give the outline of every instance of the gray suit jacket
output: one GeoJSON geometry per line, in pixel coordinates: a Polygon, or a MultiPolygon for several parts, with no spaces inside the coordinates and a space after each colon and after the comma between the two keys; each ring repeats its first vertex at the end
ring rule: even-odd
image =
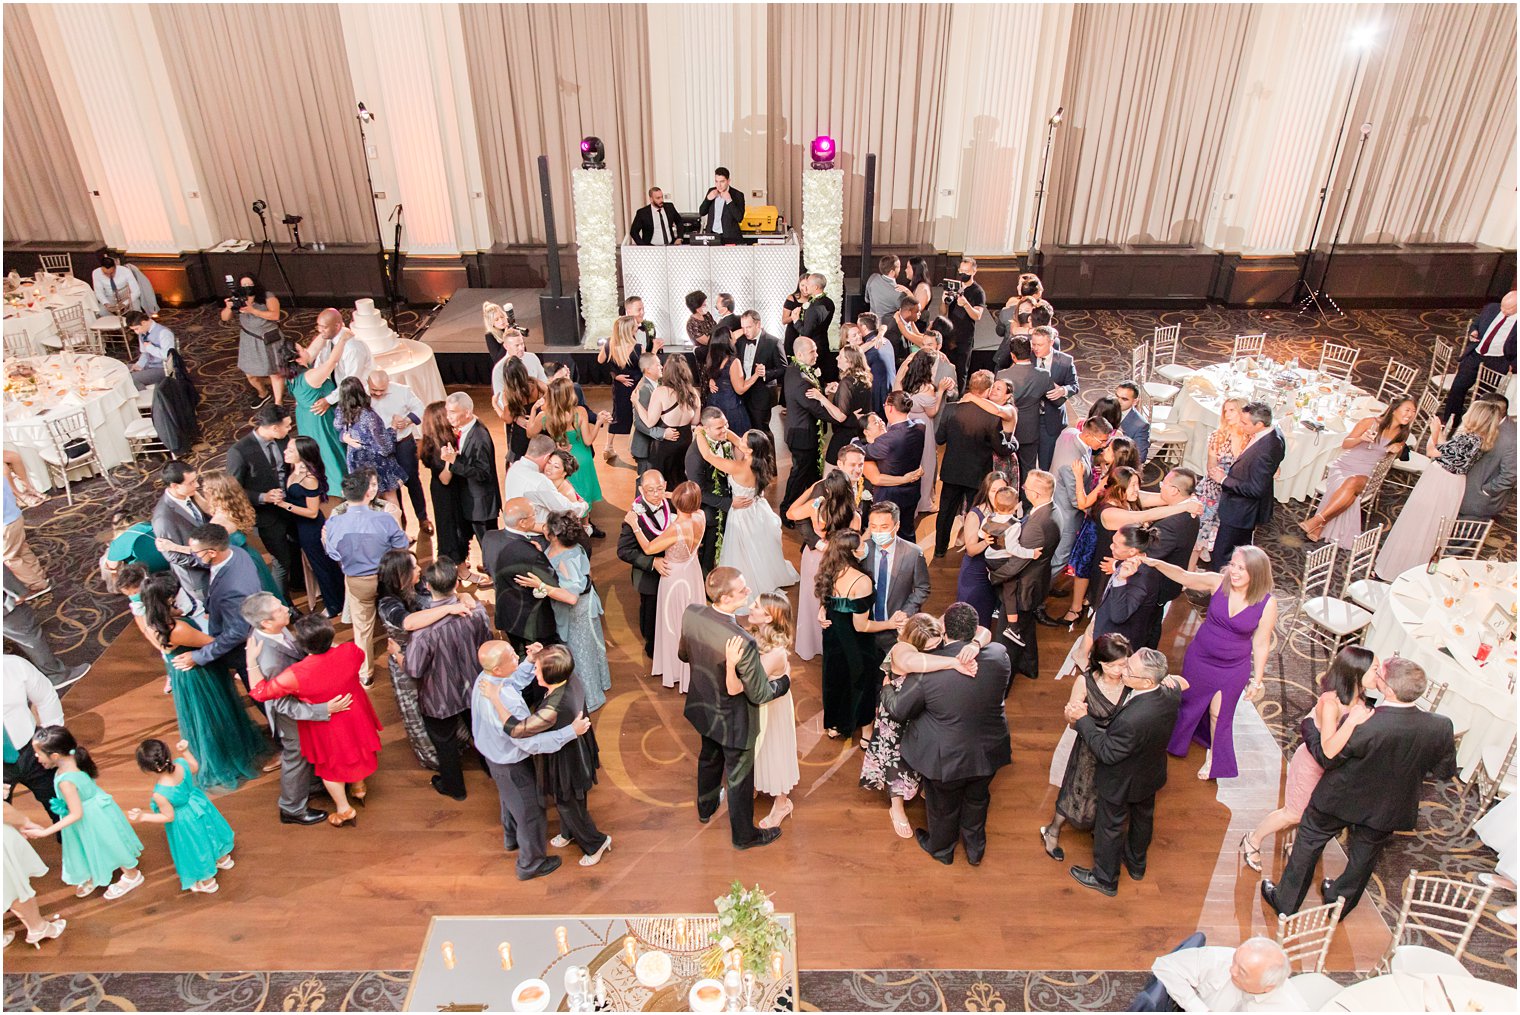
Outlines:
{"type": "Polygon", "coordinates": [[[1479,457],[1466,475],[1466,487],[1459,511],[1460,518],[1493,519],[1509,504],[1513,503],[1517,477],[1516,462],[1516,421],[1512,418],[1501,423],[1497,440],[1493,448],[1479,457]]]}
{"type": "MultiPolygon", "coordinates": [[[[154,506],[151,521],[154,536],[186,546],[190,532],[197,524],[194,518],[165,492],[154,506]]],[[[209,569],[195,555],[167,551],[164,555],[169,562],[171,569],[183,588],[198,602],[205,603],[210,579],[209,569]]]]}
{"type": "Polygon", "coordinates": [[[657,385],[648,383],[641,376],[635,387],[633,397],[636,404],[633,415],[633,434],[630,441],[630,452],[635,461],[648,460],[654,442],[664,439],[666,428],[662,426],[649,427],[645,424],[638,410],[640,406],[647,408],[657,385]]]}
{"type": "MultiPolygon", "coordinates": [[[[921,611],[930,591],[930,579],[924,556],[918,545],[900,538],[895,539],[887,595],[887,615],[901,611],[910,616],[921,611]]],[[[878,548],[872,541],[864,563],[874,583],[876,577],[878,548]]],[[[878,641],[896,642],[897,632],[889,630],[877,633],[878,641]]]]}
{"type": "MultiPolygon", "coordinates": [[[[273,678],[306,655],[293,645],[287,646],[263,637],[258,632],[250,632],[249,636],[256,639],[259,646],[258,661],[259,668],[266,678],[273,678]]],[[[265,703],[268,709],[282,719],[312,721],[328,721],[330,717],[326,703],[311,704],[304,702],[293,696],[284,696],[265,703]]]]}

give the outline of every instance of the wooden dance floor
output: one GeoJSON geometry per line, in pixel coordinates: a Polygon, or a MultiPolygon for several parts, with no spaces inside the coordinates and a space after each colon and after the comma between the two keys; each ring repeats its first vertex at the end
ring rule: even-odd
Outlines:
{"type": "MultiPolygon", "coordinates": [[[[637,629],[637,598],[614,548],[618,526],[633,494],[633,471],[599,464],[606,501],[593,516],[610,535],[594,544],[594,574],[602,595],[614,688],[595,720],[604,768],[589,806],[614,846],[598,867],[580,868],[573,846],[558,873],[524,884],[514,878],[512,857],[503,852],[495,786],[477,767],[467,771],[469,799],[461,804],[435,794],[408,747],[382,666],[371,694],[386,725],[380,766],[356,828],[282,826],[276,819],[277,775],[268,775],[216,801],[237,833],[236,868],[222,875],[215,896],[180,893],[160,828],[141,825],[147,885],[119,901],[77,900],[57,882],[57,841],[38,845],[54,873],[43,881],[42,912],[66,915],[69,930],[38,952],[16,946],[5,956],[9,972],[410,969],[431,915],[708,911],[734,878],[772,891],[778,908],[796,913],[802,968],[1141,969],[1197,928],[1219,945],[1274,931],[1250,871],[1237,876],[1236,843],[1279,800],[1283,757],[1253,708],[1238,709],[1236,736],[1241,776],[1216,785],[1194,779],[1203,751],[1171,763],[1170,780],[1159,801],[1148,876],[1142,884],[1122,878],[1118,898],[1109,899],[1074,883],[1066,867],[1090,862],[1090,837],[1069,831],[1064,864],[1045,857],[1036,831],[1050,816],[1055,793],[1046,776],[1070,683],[1053,679],[1071,638],[1064,631],[1041,628],[1042,677],[1017,683],[1008,702],[1015,762],[994,781],[985,862],[942,867],[892,831],[884,796],[859,789],[860,752],[821,736],[820,660],[793,666],[803,778],[779,842],[747,853],[732,850],[724,813],[701,826],[692,805],[697,737],[682,716],[682,696],[649,677],[637,629]]],[[[147,806],[151,781],[130,760],[141,738],[177,739],[161,661],[130,626],[65,700],[71,727],[102,761],[101,785],[124,807],[147,806]]],[[[1344,920],[1329,959],[1332,969],[1369,968],[1386,947],[1389,932],[1369,901],[1344,920]]],[[[1166,641],[1176,667],[1199,618],[1189,609],[1168,618],[1166,641]]],[[[953,551],[947,564],[931,564],[935,611],[952,601],[959,556],[953,551]]],[[[1325,862],[1338,872],[1345,858],[1333,844],[1325,862]]],[[[922,527],[921,545],[932,547],[931,520],[922,527]]],[[[908,814],[922,825],[922,802],[912,802],[908,814]]],[[[787,555],[797,560],[796,540],[788,534],[787,555]]],[[[24,789],[16,798],[35,811],[24,789]]]]}

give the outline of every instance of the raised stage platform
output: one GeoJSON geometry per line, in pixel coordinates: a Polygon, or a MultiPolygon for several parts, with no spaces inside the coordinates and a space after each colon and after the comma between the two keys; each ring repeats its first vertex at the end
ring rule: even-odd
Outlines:
{"type": "Polygon", "coordinates": [[[486,345],[482,309],[483,303],[512,304],[518,325],[527,328],[527,349],[543,359],[557,359],[571,362],[577,380],[588,382],[603,379],[596,358],[596,350],[570,346],[545,346],[539,308],[540,289],[470,288],[458,288],[431,322],[412,337],[433,348],[445,385],[473,384],[488,385],[493,364],[486,345]]]}

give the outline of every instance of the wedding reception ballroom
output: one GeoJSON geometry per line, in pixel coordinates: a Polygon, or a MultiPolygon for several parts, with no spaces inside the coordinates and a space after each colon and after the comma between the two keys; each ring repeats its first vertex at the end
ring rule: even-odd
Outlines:
{"type": "Polygon", "coordinates": [[[3,12],[4,1008],[19,1011],[1516,1011],[1517,327],[1516,6],[1498,3],[344,3],[5,3],[3,12]]]}

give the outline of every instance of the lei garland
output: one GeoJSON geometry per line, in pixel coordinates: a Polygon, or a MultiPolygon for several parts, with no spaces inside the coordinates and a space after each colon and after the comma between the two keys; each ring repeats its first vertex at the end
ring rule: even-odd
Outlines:
{"type": "MultiPolygon", "coordinates": [[[[714,553],[714,561],[721,559],[727,510],[720,508],[715,511],[714,521],[717,531],[714,553]]],[[[733,447],[730,441],[713,442],[704,431],[701,436],[707,447],[715,456],[728,460],[733,460],[733,447]]],[[[720,498],[725,493],[724,485],[727,481],[727,475],[715,466],[709,466],[711,473],[711,492],[720,498]]]]}
{"type": "MultiPolygon", "coordinates": [[[[820,475],[825,471],[825,455],[827,442],[824,420],[815,418],[814,424],[817,440],[818,470],[820,475]]],[[[812,388],[822,390],[820,375],[816,365],[809,366],[800,361],[793,355],[790,359],[791,364],[796,367],[812,388]]]]}

